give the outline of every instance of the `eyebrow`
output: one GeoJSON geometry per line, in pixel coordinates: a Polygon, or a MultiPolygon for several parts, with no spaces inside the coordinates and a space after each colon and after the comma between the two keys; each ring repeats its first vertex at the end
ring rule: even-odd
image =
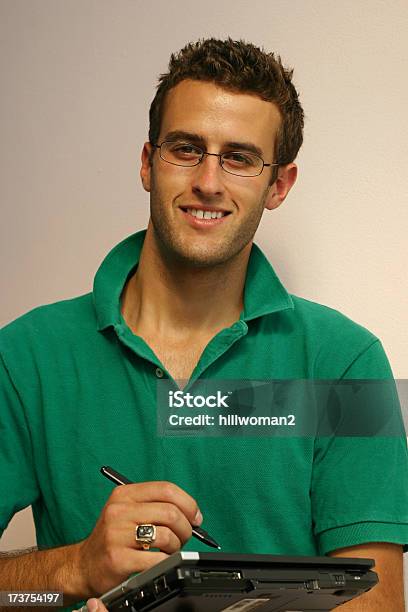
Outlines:
{"type": "MultiPolygon", "coordinates": [[[[202,148],[206,148],[206,140],[201,135],[180,130],[177,130],[166,133],[162,141],[175,141],[180,140],[189,142],[193,144],[196,144],[202,148]]],[[[223,148],[227,148],[231,150],[240,151],[244,150],[245,151],[251,152],[263,158],[263,151],[257,146],[250,142],[231,141],[224,143],[223,148]]]]}

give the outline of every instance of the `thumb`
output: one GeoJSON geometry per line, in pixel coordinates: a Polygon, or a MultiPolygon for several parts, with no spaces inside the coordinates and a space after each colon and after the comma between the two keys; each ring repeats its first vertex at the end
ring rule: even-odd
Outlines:
{"type": "Polygon", "coordinates": [[[84,606],[79,610],[75,611],[78,612],[108,612],[107,609],[101,600],[95,598],[91,598],[86,602],[86,606],[84,606]]]}

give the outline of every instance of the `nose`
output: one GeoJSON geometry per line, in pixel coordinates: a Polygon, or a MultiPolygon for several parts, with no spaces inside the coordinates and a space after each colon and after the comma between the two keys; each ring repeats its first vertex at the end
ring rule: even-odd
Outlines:
{"type": "Polygon", "coordinates": [[[193,176],[193,180],[192,189],[195,194],[207,199],[211,199],[216,198],[223,194],[224,190],[223,175],[225,174],[220,164],[220,158],[216,155],[210,154],[206,154],[200,163],[195,168],[195,172],[193,176]]]}

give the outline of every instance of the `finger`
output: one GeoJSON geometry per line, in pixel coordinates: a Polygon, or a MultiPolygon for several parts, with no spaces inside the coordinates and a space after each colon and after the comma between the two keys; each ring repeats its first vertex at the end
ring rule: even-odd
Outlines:
{"type": "Polygon", "coordinates": [[[100,599],[92,598],[86,602],[86,605],[77,610],[73,611],[76,612],[108,612],[107,609],[103,603],[100,599]]]}
{"type": "MultiPolygon", "coordinates": [[[[137,527],[143,524],[149,523],[142,523],[136,524],[128,522],[115,527],[115,530],[109,534],[109,538],[105,540],[111,549],[120,549],[129,548],[139,550],[145,550],[143,546],[143,539],[137,539],[137,527]]],[[[150,548],[155,548],[170,554],[181,549],[182,543],[171,528],[154,525],[156,528],[156,534],[154,540],[150,545],[150,548]]]]}
{"type": "Polygon", "coordinates": [[[202,516],[195,499],[175,484],[165,481],[156,481],[143,483],[124,485],[120,486],[113,490],[111,495],[111,499],[123,500],[125,498],[130,499],[136,503],[147,502],[166,502],[177,506],[187,519],[193,525],[200,525],[202,521],[202,516]]]}
{"type": "Polygon", "coordinates": [[[106,610],[107,612],[107,609],[101,600],[94,598],[92,598],[87,601],[86,605],[89,612],[102,612],[106,610]]]}
{"type": "MultiPolygon", "coordinates": [[[[135,572],[141,572],[149,569],[165,559],[166,559],[170,556],[164,552],[148,551],[143,551],[132,549],[127,549],[120,553],[120,559],[121,565],[120,569],[123,574],[127,576],[135,572]]],[[[105,590],[109,590],[114,587],[109,587],[110,588],[105,590]]]]}
{"type": "MultiPolygon", "coordinates": [[[[191,525],[185,516],[178,507],[168,503],[153,502],[151,503],[139,503],[137,506],[132,503],[122,501],[121,503],[109,503],[104,510],[104,518],[106,522],[112,526],[116,531],[125,529],[128,533],[133,532],[137,525],[146,524],[152,524],[158,527],[166,527],[172,531],[178,539],[183,544],[190,539],[192,532],[191,525]]],[[[127,540],[121,539],[122,543],[126,543],[127,540]]]]}
{"type": "MultiPolygon", "coordinates": [[[[153,548],[156,548],[160,550],[169,554],[176,552],[181,548],[182,544],[178,537],[174,534],[172,530],[166,527],[156,527],[156,537],[154,541],[149,545],[153,548]]],[[[135,532],[131,545],[135,548],[139,550],[143,550],[143,543],[137,540],[135,532]]]]}

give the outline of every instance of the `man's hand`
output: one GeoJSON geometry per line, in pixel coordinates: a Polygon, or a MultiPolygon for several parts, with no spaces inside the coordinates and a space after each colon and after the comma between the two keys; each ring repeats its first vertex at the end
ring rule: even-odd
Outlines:
{"type": "MultiPolygon", "coordinates": [[[[88,612],[108,612],[108,610],[100,599],[92,598],[86,602],[86,608],[88,612]]],[[[85,607],[79,609],[74,611],[75,612],[83,612],[85,611],[85,607]]]]}
{"type": "Polygon", "coordinates": [[[192,535],[192,525],[201,525],[202,517],[195,500],[174,484],[167,482],[149,482],[138,484],[123,485],[114,489],[102,511],[93,531],[87,539],[80,543],[78,550],[78,576],[82,581],[82,597],[91,597],[105,592],[116,586],[132,573],[148,569],[179,549],[192,535]],[[156,540],[152,546],[161,552],[143,551],[135,538],[135,527],[139,524],[152,524],[156,526],[156,540]]]}
{"type": "Polygon", "coordinates": [[[358,545],[332,551],[328,556],[339,557],[349,557],[372,558],[376,561],[373,569],[378,573],[379,583],[369,591],[349,602],[342,605],[339,610],[346,612],[404,612],[405,608],[404,601],[403,568],[403,553],[402,546],[390,543],[369,543],[358,545]]]}
{"type": "Polygon", "coordinates": [[[0,590],[25,590],[63,591],[65,605],[102,594],[125,580],[130,574],[148,569],[179,549],[191,537],[192,525],[201,525],[202,519],[196,501],[183,490],[170,482],[149,482],[138,484],[122,485],[114,489],[105,505],[95,526],[88,538],[76,544],[46,550],[26,551],[20,556],[0,558],[0,590]],[[153,545],[158,551],[141,550],[135,538],[135,527],[139,524],[152,524],[156,526],[156,539],[153,545]]]}

